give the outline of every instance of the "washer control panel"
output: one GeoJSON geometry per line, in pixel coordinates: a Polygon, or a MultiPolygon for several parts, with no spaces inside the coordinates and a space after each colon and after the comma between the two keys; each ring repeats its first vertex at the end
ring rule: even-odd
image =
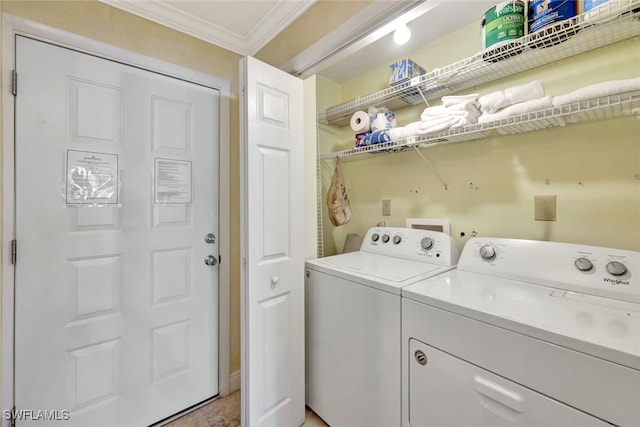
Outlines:
{"type": "Polygon", "coordinates": [[[640,303],[640,252],[565,243],[497,238],[472,238],[466,243],[457,266],[458,270],[471,271],[519,280],[531,283],[553,286],[558,288],[640,303]]]}
{"type": "Polygon", "coordinates": [[[457,245],[450,235],[435,231],[396,227],[372,227],[367,233],[361,246],[361,251],[400,258],[430,263],[445,266],[452,266],[457,264],[459,256],[457,245]]]}

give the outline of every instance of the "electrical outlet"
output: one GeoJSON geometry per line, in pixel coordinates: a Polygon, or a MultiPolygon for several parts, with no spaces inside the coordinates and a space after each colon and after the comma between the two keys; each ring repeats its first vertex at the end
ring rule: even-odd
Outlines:
{"type": "Polygon", "coordinates": [[[539,221],[556,221],[556,211],[557,195],[538,195],[534,197],[534,220],[539,221]]]}
{"type": "Polygon", "coordinates": [[[387,199],[386,200],[382,200],[382,215],[385,216],[390,216],[391,214],[391,200],[387,199]]]}

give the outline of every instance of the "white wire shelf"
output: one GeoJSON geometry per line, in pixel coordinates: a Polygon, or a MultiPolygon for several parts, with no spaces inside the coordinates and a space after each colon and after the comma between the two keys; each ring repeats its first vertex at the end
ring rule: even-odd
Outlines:
{"type": "Polygon", "coordinates": [[[435,134],[421,135],[393,141],[387,143],[364,146],[320,155],[318,160],[330,160],[339,157],[344,160],[353,160],[370,157],[375,154],[379,155],[405,151],[414,147],[425,148],[445,144],[483,139],[495,132],[499,134],[519,134],[547,128],[560,126],[563,122],[568,124],[606,120],[633,116],[640,117],[640,91],[626,93],[590,99],[514,116],[495,121],[458,128],[435,134]]]}
{"type": "Polygon", "coordinates": [[[565,23],[532,33],[508,45],[479,52],[474,55],[411,80],[330,108],[318,114],[318,122],[346,126],[354,112],[373,106],[384,106],[391,110],[396,110],[423,102],[422,96],[430,100],[471,88],[512,75],[640,35],[640,0],[621,0],[617,2],[607,2],[597,9],[575,17],[565,23]]]}

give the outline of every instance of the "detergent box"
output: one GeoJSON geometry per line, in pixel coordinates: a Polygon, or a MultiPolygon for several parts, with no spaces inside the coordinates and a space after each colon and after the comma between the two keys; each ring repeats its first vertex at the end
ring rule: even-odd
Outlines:
{"type": "Polygon", "coordinates": [[[390,65],[390,74],[389,83],[393,85],[403,82],[414,77],[422,75],[426,73],[425,69],[417,64],[409,58],[404,58],[390,65]]]}

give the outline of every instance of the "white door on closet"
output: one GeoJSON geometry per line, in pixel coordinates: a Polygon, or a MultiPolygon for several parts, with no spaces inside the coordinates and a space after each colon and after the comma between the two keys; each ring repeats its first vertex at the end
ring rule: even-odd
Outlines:
{"type": "Polygon", "coordinates": [[[293,427],[301,425],[305,420],[304,353],[304,234],[303,213],[304,194],[303,159],[303,86],[301,80],[248,56],[241,61],[243,89],[242,163],[243,171],[243,230],[242,331],[243,337],[242,382],[243,425],[255,427],[262,426],[293,427]]]}
{"type": "MultiPolygon", "coordinates": [[[[52,415],[68,419],[64,426],[146,426],[218,394],[218,266],[205,264],[204,259],[218,260],[218,242],[205,241],[206,234],[218,235],[218,185],[219,91],[24,37],[17,36],[16,66],[19,85],[16,100],[16,233],[18,255],[15,271],[15,408],[60,411],[52,415]]],[[[18,420],[18,426],[41,425],[43,420],[18,420]]]]}

